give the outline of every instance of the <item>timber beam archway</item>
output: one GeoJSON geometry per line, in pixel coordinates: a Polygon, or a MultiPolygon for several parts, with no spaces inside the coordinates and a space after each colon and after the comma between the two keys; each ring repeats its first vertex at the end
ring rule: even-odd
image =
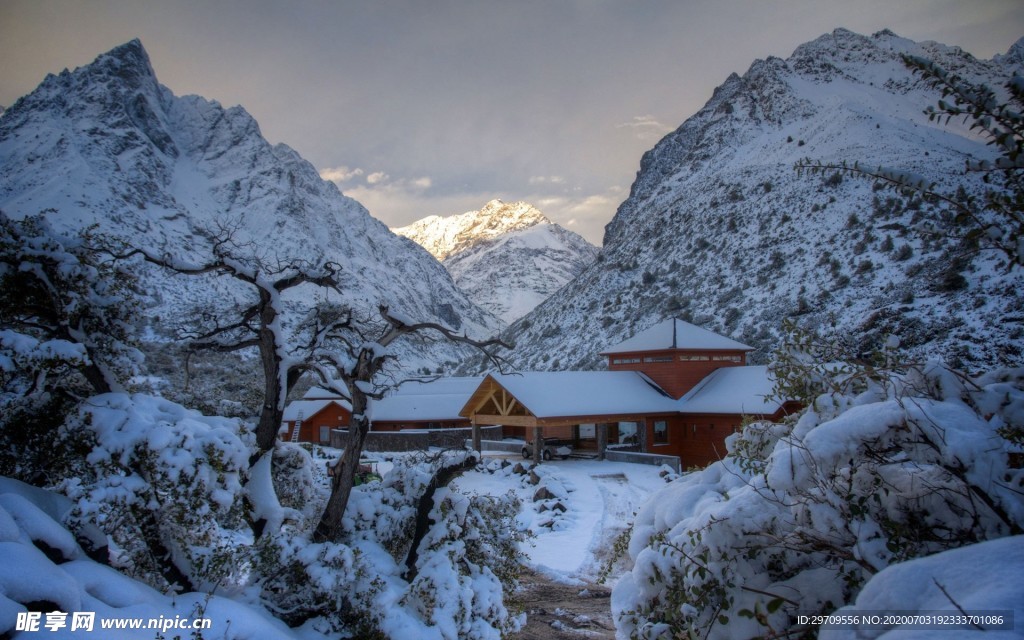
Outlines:
{"type": "Polygon", "coordinates": [[[608,425],[624,421],[643,423],[645,416],[629,414],[585,414],[562,416],[538,416],[522,401],[488,374],[460,412],[461,416],[469,419],[472,425],[473,447],[478,452],[482,451],[480,427],[498,425],[532,429],[533,459],[538,463],[542,460],[543,439],[551,434],[551,430],[588,424],[596,424],[596,435],[599,459],[604,459],[608,440],[608,425]]]}

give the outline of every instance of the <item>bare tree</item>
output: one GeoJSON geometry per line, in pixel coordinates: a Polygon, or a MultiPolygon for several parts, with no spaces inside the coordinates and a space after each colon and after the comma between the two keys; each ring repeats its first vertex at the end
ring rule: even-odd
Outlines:
{"type": "Polygon", "coordinates": [[[416,322],[390,310],[382,304],[378,309],[380,320],[375,322],[357,320],[350,309],[323,310],[313,322],[305,352],[310,355],[308,369],[314,372],[326,386],[338,390],[342,386],[351,400],[352,415],[345,452],[333,467],[331,494],[314,536],[315,541],[339,540],[342,532],[341,522],[353,487],[370,422],[366,412],[370,399],[380,399],[388,387],[378,379],[385,371],[386,365],[397,357],[390,350],[391,345],[404,338],[418,337],[439,339],[475,348],[491,363],[501,370],[506,362],[494,352],[499,347],[509,348],[507,344],[496,338],[480,341],[456,333],[448,328],[434,322],[416,322]]]}
{"type": "Polygon", "coordinates": [[[264,376],[264,398],[256,430],[258,453],[252,462],[274,447],[282,420],[287,396],[302,374],[305,361],[302,357],[293,357],[281,324],[283,312],[281,296],[285,291],[307,284],[338,290],[337,276],[341,266],[329,261],[319,265],[300,260],[277,261],[272,263],[257,257],[240,258],[240,246],[234,242],[232,229],[222,226],[215,235],[210,260],[197,264],[181,261],[167,254],[159,255],[144,249],[133,248],[112,253],[121,260],[140,255],[145,261],[180,274],[191,275],[214,274],[228,276],[251,286],[256,291],[256,299],[248,305],[231,311],[232,319],[224,324],[220,318],[210,318],[210,326],[183,335],[190,340],[191,349],[230,352],[253,348],[259,353],[264,376]]]}
{"type": "MultiPolygon", "coordinates": [[[[250,461],[252,468],[274,447],[283,416],[286,397],[303,374],[312,373],[326,387],[349,397],[353,406],[348,445],[334,469],[331,496],[315,535],[321,540],[340,538],[340,525],[355,479],[359,461],[370,426],[367,411],[369,400],[381,398],[389,387],[383,379],[388,364],[397,358],[388,348],[401,338],[413,336],[468,345],[480,351],[486,359],[500,369],[505,365],[494,349],[509,346],[496,338],[480,341],[461,335],[438,323],[412,321],[382,305],[377,320],[357,317],[351,306],[320,304],[300,324],[297,338],[283,335],[281,293],[307,283],[340,292],[337,279],[341,266],[329,261],[317,266],[305,261],[279,261],[269,266],[266,260],[240,257],[241,249],[234,241],[232,229],[223,226],[213,235],[212,258],[197,265],[135,247],[112,253],[120,260],[138,256],[150,263],[183,275],[224,274],[254,287],[258,298],[247,307],[231,310],[232,320],[223,323],[215,316],[204,329],[187,334],[192,348],[225,352],[256,348],[259,352],[264,375],[264,401],[256,431],[259,453],[250,461]]],[[[269,464],[263,464],[257,472],[269,473],[269,464]]]]}

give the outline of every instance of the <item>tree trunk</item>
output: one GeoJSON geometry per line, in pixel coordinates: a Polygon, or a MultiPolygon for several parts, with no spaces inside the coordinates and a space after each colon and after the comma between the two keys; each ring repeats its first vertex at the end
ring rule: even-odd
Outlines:
{"type": "Polygon", "coordinates": [[[367,402],[366,395],[351,384],[353,414],[348,433],[348,440],[344,453],[338,463],[334,466],[331,487],[331,494],[313,537],[314,542],[336,541],[340,540],[342,532],[341,522],[352,490],[355,485],[355,480],[366,436],[371,425],[365,414],[367,402]]]}
{"type": "Polygon", "coordinates": [[[282,422],[284,409],[283,400],[287,393],[288,389],[281,389],[281,358],[277,348],[274,334],[270,327],[276,318],[277,313],[272,304],[269,293],[260,288],[260,329],[258,337],[258,346],[264,374],[264,401],[256,431],[257,445],[261,453],[268,451],[274,447],[282,422]]]}
{"type": "Polygon", "coordinates": [[[100,367],[96,364],[90,352],[90,363],[86,365],[82,368],[82,372],[87,381],[97,394],[109,393],[114,389],[100,367]]]}
{"type": "Polygon", "coordinates": [[[435,473],[418,502],[414,533],[409,551],[405,562],[406,570],[402,576],[406,581],[411,583],[416,577],[418,572],[416,566],[419,556],[419,546],[428,532],[431,525],[436,523],[428,517],[434,507],[434,496],[437,489],[446,486],[455,478],[476,465],[477,460],[472,457],[468,457],[463,461],[440,469],[435,473]]]}

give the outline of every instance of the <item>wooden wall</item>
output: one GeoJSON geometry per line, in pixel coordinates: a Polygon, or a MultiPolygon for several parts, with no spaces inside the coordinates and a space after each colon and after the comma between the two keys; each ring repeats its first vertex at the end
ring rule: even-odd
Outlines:
{"type": "Polygon", "coordinates": [[[728,366],[741,366],[745,364],[745,351],[692,351],[670,350],[672,351],[626,353],[609,355],[608,369],[614,371],[640,371],[648,376],[670,395],[677,399],[681,397],[717,368],[728,366]],[[714,356],[740,356],[739,361],[721,360],[714,360],[714,356]],[[708,360],[680,360],[680,356],[707,356],[708,360]],[[666,362],[645,362],[650,358],[672,358],[666,362]],[[615,365],[615,360],[638,360],[638,362],[623,362],[615,365]]]}
{"type": "Polygon", "coordinates": [[[725,439],[740,428],[743,416],[736,414],[690,414],[663,418],[650,418],[646,419],[647,441],[647,452],[656,454],[675,455],[680,458],[683,469],[705,466],[726,456],[725,439]],[[657,420],[666,420],[668,440],[667,444],[658,444],[655,440],[654,427],[657,420]]]}
{"type": "MultiPolygon", "coordinates": [[[[327,427],[331,429],[342,427],[348,428],[351,418],[350,412],[337,404],[329,404],[321,410],[311,416],[303,418],[300,430],[299,441],[304,442],[321,443],[320,434],[320,427],[327,427]]],[[[282,434],[282,440],[291,441],[294,426],[294,422],[288,422],[287,432],[282,434]]],[[[329,440],[329,431],[327,437],[329,440]]]]}
{"type": "Polygon", "coordinates": [[[374,421],[372,425],[372,431],[396,431],[406,429],[426,429],[449,428],[470,428],[472,423],[467,419],[461,419],[457,420],[435,421],[374,421]]]}

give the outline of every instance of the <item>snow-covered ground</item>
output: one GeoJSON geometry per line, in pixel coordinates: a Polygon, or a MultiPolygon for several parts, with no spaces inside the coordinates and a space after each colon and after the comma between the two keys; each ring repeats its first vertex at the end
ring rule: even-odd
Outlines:
{"type": "MultiPolygon", "coordinates": [[[[521,526],[533,534],[522,547],[530,565],[537,571],[554,580],[570,583],[598,581],[603,565],[610,559],[615,539],[632,524],[634,514],[647,497],[667,484],[660,467],[620,462],[582,460],[548,461],[536,468],[539,483],[532,485],[529,473],[521,475],[515,472],[516,459],[508,458],[512,465],[501,468],[501,460],[509,454],[484,451],[484,471],[470,471],[451,483],[460,492],[502,496],[512,490],[523,502],[519,518],[521,526]],[[545,486],[555,497],[535,501],[534,496],[545,486]],[[554,504],[559,503],[566,508],[561,512],[554,504]]],[[[531,463],[523,462],[522,467],[529,467],[531,463]]]]}

